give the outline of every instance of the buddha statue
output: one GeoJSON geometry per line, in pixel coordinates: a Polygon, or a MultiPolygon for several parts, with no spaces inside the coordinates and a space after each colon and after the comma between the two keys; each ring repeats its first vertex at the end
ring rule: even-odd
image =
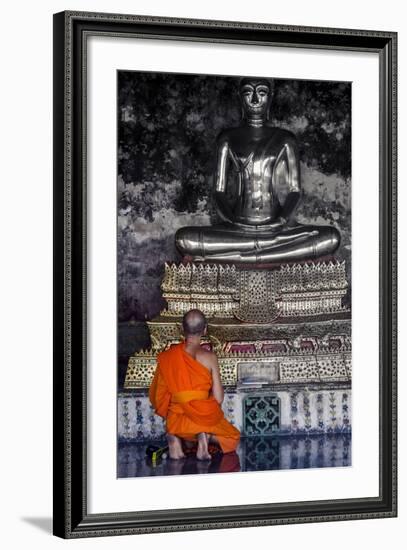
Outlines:
{"type": "Polygon", "coordinates": [[[340,235],[337,229],[329,225],[323,226],[299,224],[295,219],[295,212],[301,197],[301,182],[298,146],[296,137],[290,131],[272,126],[269,122],[269,111],[274,88],[273,82],[265,79],[245,78],[240,81],[239,93],[243,116],[240,126],[223,130],[217,138],[217,156],[214,183],[214,199],[220,220],[218,224],[206,227],[196,226],[184,227],[178,230],[175,237],[176,246],[180,253],[196,262],[220,261],[229,263],[270,264],[314,259],[333,254],[340,244],[340,235]]]}

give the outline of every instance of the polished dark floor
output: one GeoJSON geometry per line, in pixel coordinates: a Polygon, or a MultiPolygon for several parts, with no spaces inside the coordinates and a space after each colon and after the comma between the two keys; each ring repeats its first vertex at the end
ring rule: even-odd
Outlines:
{"type": "Polygon", "coordinates": [[[154,463],[146,457],[146,448],[150,445],[164,445],[165,442],[120,443],[118,451],[118,478],[216,473],[294,469],[337,467],[351,466],[351,434],[329,434],[327,435],[259,437],[242,438],[236,452],[223,455],[217,451],[216,447],[211,447],[212,461],[197,461],[194,449],[189,450],[185,459],[175,460],[164,458],[154,463]]]}

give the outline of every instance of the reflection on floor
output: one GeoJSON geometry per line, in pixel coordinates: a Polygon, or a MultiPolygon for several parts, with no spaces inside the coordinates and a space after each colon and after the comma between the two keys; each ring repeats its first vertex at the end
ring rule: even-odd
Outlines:
{"type": "Polygon", "coordinates": [[[223,455],[211,446],[212,461],[197,461],[194,450],[189,450],[185,459],[179,460],[172,460],[168,458],[162,458],[153,463],[146,455],[146,449],[150,444],[163,446],[166,442],[120,443],[118,451],[118,478],[133,477],[158,476],[193,474],[218,473],[246,471],[255,471],[333,467],[343,467],[351,465],[351,434],[325,434],[323,435],[296,436],[251,437],[242,439],[237,452],[223,455]]]}

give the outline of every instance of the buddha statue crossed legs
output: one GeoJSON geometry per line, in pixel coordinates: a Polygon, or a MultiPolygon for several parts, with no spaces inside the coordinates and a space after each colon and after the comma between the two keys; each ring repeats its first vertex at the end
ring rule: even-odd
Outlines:
{"type": "Polygon", "coordinates": [[[333,254],[340,244],[340,235],[336,228],[329,226],[302,225],[295,222],[294,214],[301,195],[299,157],[297,140],[291,132],[271,126],[267,120],[273,89],[272,83],[262,79],[242,79],[240,86],[240,98],[244,115],[240,126],[224,130],[217,138],[217,161],[214,196],[218,213],[223,222],[209,227],[185,227],[178,230],[175,237],[176,245],[182,255],[191,257],[195,261],[225,261],[231,263],[263,264],[305,260],[333,254]],[[232,168],[234,177],[229,173],[232,168]]]}

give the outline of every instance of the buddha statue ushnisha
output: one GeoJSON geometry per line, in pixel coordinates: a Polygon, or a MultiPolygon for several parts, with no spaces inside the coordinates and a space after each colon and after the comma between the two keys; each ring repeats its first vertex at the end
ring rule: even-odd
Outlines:
{"type": "Polygon", "coordinates": [[[176,245],[180,253],[196,262],[220,261],[229,263],[270,264],[314,259],[333,254],[339,246],[340,235],[337,229],[331,226],[304,225],[296,222],[294,215],[301,196],[301,182],[297,139],[291,132],[271,125],[268,120],[269,111],[274,88],[272,81],[254,78],[244,78],[240,83],[239,94],[243,115],[240,126],[223,130],[217,138],[217,156],[214,189],[214,197],[221,222],[212,226],[191,226],[178,229],[175,238],[176,245]]]}

